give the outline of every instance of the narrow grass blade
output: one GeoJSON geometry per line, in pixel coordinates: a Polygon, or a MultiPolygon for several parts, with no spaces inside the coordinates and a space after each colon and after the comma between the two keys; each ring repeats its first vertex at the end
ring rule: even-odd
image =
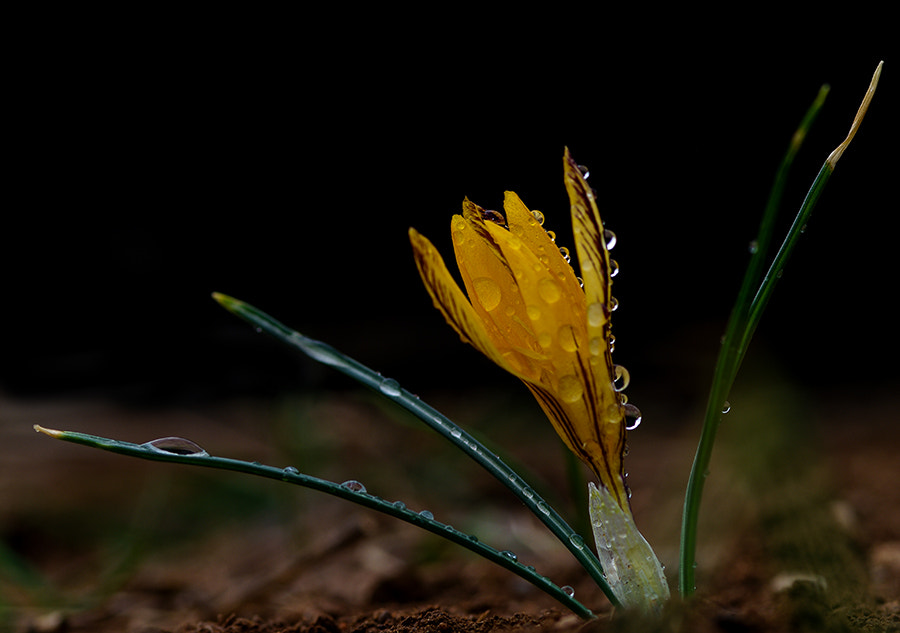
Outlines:
{"type": "Polygon", "coordinates": [[[335,483],[298,472],[294,467],[279,468],[258,463],[210,455],[192,441],[181,438],[167,438],[139,444],[75,432],[50,429],[35,425],[35,430],[61,440],[143,459],[191,465],[239,472],[302,486],[344,499],[415,525],[468,549],[523,578],[552,597],[584,619],[595,617],[589,609],[547,578],[521,563],[511,553],[498,550],[481,542],[476,538],[437,521],[428,515],[408,509],[404,504],[385,500],[369,493],[357,482],[335,483]]]}
{"type": "Polygon", "coordinates": [[[787,175],[794,158],[827,93],[827,86],[822,89],[798,128],[779,170],[761,223],[753,254],[726,329],[716,366],[700,439],[688,482],[683,512],[679,574],[679,585],[682,596],[689,596],[695,589],[696,545],[700,503],[718,427],[726,401],[749,344],[777,282],[837,162],[857,131],[874,94],[882,68],[879,64],[846,139],[829,156],[812,185],[773,261],[763,277],[762,272],[764,259],[771,237],[774,218],[778,209],[787,175]]]}
{"type": "Polygon", "coordinates": [[[225,308],[253,325],[301,351],[315,360],[330,366],[379,392],[384,396],[400,405],[463,451],[505,485],[537,516],[580,563],[614,605],[619,604],[608,583],[598,560],[585,544],[583,538],[572,529],[553,507],[542,498],[513,470],[475,438],[438,411],[425,403],[418,397],[404,389],[393,379],[387,378],[327,345],[296,332],[255,307],[223,294],[216,293],[212,296],[225,308]]]}

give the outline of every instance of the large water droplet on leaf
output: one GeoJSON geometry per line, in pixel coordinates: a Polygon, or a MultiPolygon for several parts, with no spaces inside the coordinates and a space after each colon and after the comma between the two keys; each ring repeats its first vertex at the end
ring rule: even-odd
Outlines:
{"type": "Polygon", "coordinates": [[[344,488],[358,493],[367,493],[365,486],[357,480],[347,480],[340,485],[344,488]]]}
{"type": "Polygon", "coordinates": [[[391,396],[396,396],[400,395],[401,391],[400,384],[394,379],[390,378],[386,378],[381,381],[379,387],[380,391],[386,395],[391,396]]]}
{"type": "Polygon", "coordinates": [[[193,441],[179,437],[165,437],[145,442],[142,446],[158,452],[176,455],[191,456],[208,456],[209,454],[201,447],[193,441]]]}

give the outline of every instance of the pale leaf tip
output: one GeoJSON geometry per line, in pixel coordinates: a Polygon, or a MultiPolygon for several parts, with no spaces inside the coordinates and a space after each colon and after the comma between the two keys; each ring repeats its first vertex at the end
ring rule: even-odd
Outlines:
{"type": "Polygon", "coordinates": [[[33,427],[36,432],[42,433],[51,437],[58,439],[62,437],[64,432],[62,431],[47,428],[37,424],[33,425],[33,427]]]}
{"type": "Polygon", "coordinates": [[[845,139],[829,156],[826,162],[832,170],[835,168],[836,164],[854,137],[868,109],[877,87],[880,77],[883,65],[883,59],[879,63],[874,73],[867,91],[852,123],[850,131],[845,139]]]}
{"type": "Polygon", "coordinates": [[[213,292],[211,297],[223,307],[229,311],[233,311],[237,308],[242,305],[242,302],[228,295],[217,292],[213,292]]]}

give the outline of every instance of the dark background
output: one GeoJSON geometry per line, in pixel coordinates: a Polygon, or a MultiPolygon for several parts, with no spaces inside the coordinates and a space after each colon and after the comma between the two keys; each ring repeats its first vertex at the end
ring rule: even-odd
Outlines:
{"type": "Polygon", "coordinates": [[[896,146],[897,81],[883,40],[867,34],[851,44],[837,32],[742,31],[739,17],[687,32],[661,16],[654,30],[598,12],[530,17],[529,23],[490,22],[478,15],[394,15],[354,11],[351,15],[252,15],[42,16],[21,26],[27,35],[14,53],[9,189],[2,230],[3,314],[0,391],[15,398],[98,395],[145,407],[345,384],[346,380],[290,353],[228,314],[209,297],[214,290],[246,300],[301,331],[335,346],[420,393],[436,386],[512,385],[445,326],[418,279],[406,232],[411,225],[432,239],[453,266],[448,223],[466,195],[487,208],[500,208],[504,190],[515,190],[530,207],[543,210],[560,243],[572,245],[561,159],[565,147],[590,170],[605,222],[618,236],[616,360],[630,368],[636,402],[665,397],[703,399],[718,344],[776,168],[798,122],[824,82],[832,92],[795,165],[785,200],[785,228],[827,155],[843,140],[879,59],[886,60],[881,86],[859,135],[839,165],[764,318],[750,359],[764,356],[809,389],[861,391],[896,384],[898,343],[896,331],[896,160],[887,148],[896,146]]]}

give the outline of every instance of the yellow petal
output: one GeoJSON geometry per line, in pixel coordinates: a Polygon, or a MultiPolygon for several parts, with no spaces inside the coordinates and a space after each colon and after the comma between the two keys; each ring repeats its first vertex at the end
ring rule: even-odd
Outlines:
{"type": "Polygon", "coordinates": [[[437,250],[429,240],[411,228],[409,234],[414,252],[414,257],[421,277],[435,305],[444,316],[446,320],[457,332],[463,341],[470,344],[501,367],[512,373],[512,368],[497,349],[486,331],[483,323],[450,274],[443,260],[437,250]]]}
{"type": "Polygon", "coordinates": [[[463,216],[454,216],[450,226],[457,263],[473,308],[483,323],[485,332],[506,362],[503,366],[520,378],[534,380],[540,376],[540,363],[545,360],[525,315],[525,307],[520,298],[513,274],[489,227],[508,233],[492,222],[483,220],[480,207],[466,201],[463,216]]]}

